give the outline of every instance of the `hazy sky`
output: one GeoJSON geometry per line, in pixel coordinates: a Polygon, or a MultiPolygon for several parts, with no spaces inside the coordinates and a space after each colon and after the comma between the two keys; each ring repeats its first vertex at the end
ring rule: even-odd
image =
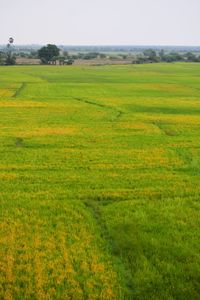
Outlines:
{"type": "Polygon", "coordinates": [[[200,0],[71,0],[0,0],[0,43],[5,44],[10,36],[14,37],[16,44],[40,43],[41,44],[51,43],[73,45],[154,45],[200,45],[200,0]]]}

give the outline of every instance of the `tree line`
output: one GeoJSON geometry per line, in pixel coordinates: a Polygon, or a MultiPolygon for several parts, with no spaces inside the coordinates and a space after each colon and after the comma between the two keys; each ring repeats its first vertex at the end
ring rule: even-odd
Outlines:
{"type": "Polygon", "coordinates": [[[0,52],[0,65],[16,65],[16,59],[18,56],[22,58],[36,58],[41,60],[41,64],[52,64],[69,65],[73,64],[75,60],[81,59],[83,60],[102,59],[118,59],[129,60],[129,63],[140,64],[148,63],[152,63],[167,62],[167,63],[174,62],[200,62],[200,54],[195,54],[191,52],[185,52],[180,53],[175,51],[167,52],[165,50],[161,50],[157,51],[152,49],[146,49],[142,52],[136,55],[134,54],[126,54],[122,53],[115,56],[103,53],[96,52],[76,53],[69,55],[68,51],[61,51],[56,45],[52,44],[47,45],[42,47],[37,51],[32,51],[29,53],[13,53],[4,51],[0,52]]]}
{"type": "Polygon", "coordinates": [[[185,53],[181,54],[173,51],[168,53],[163,50],[161,50],[158,52],[152,49],[145,49],[142,54],[140,54],[136,55],[133,61],[133,63],[139,64],[146,63],[151,63],[166,62],[170,63],[171,62],[200,62],[200,55],[195,55],[194,53],[190,52],[185,53]]]}

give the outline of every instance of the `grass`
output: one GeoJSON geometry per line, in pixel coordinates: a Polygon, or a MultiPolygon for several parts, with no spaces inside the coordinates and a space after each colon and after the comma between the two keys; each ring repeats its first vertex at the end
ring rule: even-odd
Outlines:
{"type": "Polygon", "coordinates": [[[142,299],[200,299],[200,201],[200,134],[200,65],[193,63],[179,63],[175,64],[162,64],[89,67],[84,66],[56,67],[52,66],[0,67],[0,177],[1,185],[0,198],[1,202],[0,259],[0,298],[5,299],[142,299]]]}

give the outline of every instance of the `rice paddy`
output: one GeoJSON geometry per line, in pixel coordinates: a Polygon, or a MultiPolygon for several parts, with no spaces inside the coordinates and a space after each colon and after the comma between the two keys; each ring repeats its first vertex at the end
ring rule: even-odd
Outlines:
{"type": "Polygon", "coordinates": [[[99,299],[103,300],[152,299],[200,299],[200,129],[200,65],[196,63],[179,63],[175,64],[161,64],[114,66],[21,66],[0,68],[0,225],[0,299],[99,299]]]}

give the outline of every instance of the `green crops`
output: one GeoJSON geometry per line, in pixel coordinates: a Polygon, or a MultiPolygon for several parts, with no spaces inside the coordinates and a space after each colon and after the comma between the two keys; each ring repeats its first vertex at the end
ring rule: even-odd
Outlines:
{"type": "Polygon", "coordinates": [[[0,67],[0,227],[0,299],[64,299],[139,300],[200,299],[200,103],[200,64],[178,63],[176,64],[162,64],[90,67],[80,66],[60,67],[54,66],[0,67]]]}

